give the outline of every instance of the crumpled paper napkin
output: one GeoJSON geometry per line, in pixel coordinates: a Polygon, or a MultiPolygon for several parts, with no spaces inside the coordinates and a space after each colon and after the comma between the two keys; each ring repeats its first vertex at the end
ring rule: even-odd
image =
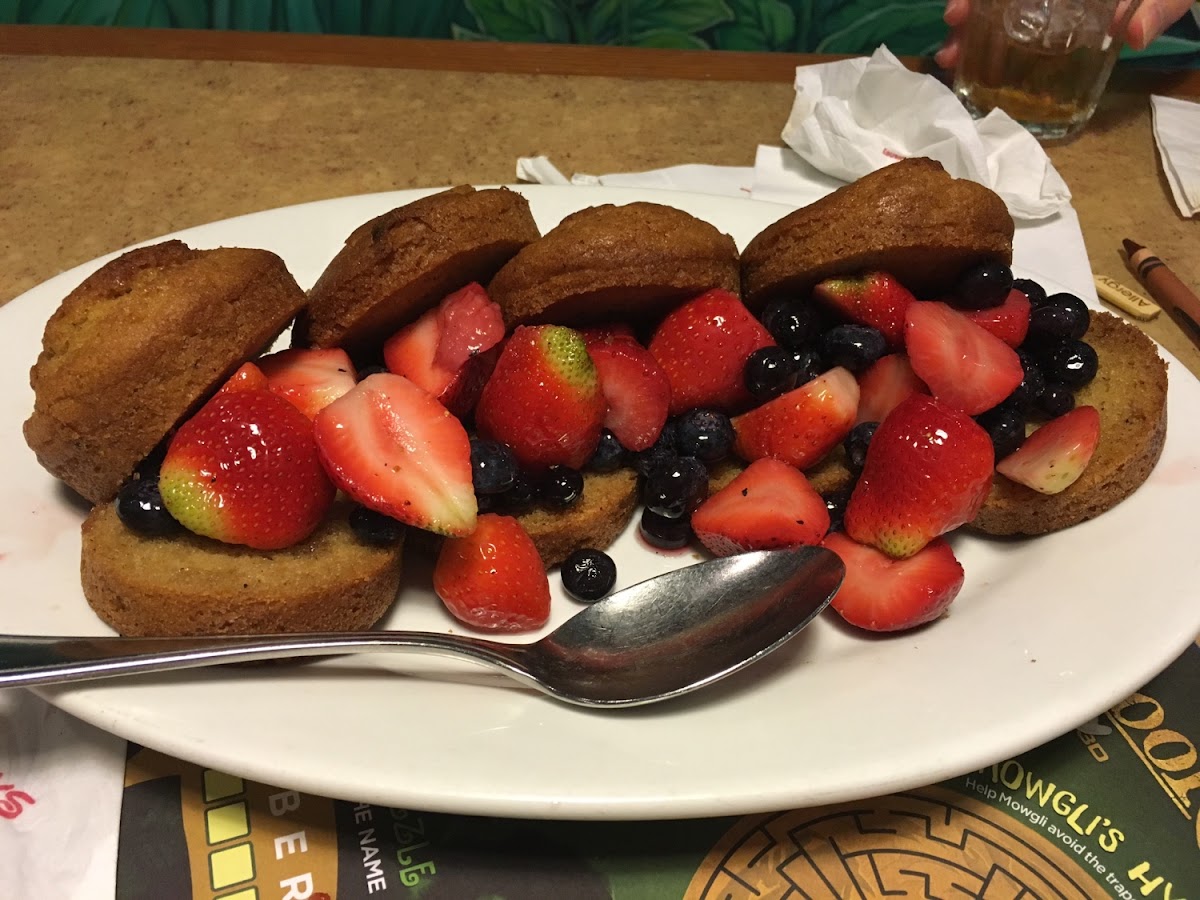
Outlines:
{"type": "Polygon", "coordinates": [[[933,77],[910,71],[884,46],[871,56],[797,68],[794,83],[797,96],[782,134],[783,141],[817,170],[849,182],[902,158],[922,156],[938,160],[951,175],[983,183],[1002,197],[1015,219],[1043,219],[1069,205],[1071,192],[1035,138],[1003,111],[996,110],[975,121],[949,88],[933,77]]]}
{"type": "Polygon", "coordinates": [[[7,897],[50,898],[57,900],[101,900],[115,896],[119,824],[125,766],[126,742],[72,717],[23,689],[0,689],[0,895],[7,897]]]}
{"type": "Polygon", "coordinates": [[[1176,204],[1182,215],[1189,217],[1200,213],[1200,103],[1155,95],[1151,95],[1153,130],[1164,172],[1176,204]]]}

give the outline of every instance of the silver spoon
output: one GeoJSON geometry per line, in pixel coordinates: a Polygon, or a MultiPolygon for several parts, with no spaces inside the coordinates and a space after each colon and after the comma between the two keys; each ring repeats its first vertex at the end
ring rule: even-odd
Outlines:
{"type": "Polygon", "coordinates": [[[355,653],[414,651],[463,657],[494,668],[561,701],[589,707],[624,707],[660,701],[706,686],[762,658],[798,633],[824,609],[840,586],[845,571],[839,557],[823,548],[806,547],[735,555],[685,567],[633,585],[587,607],[540,640],[526,644],[508,644],[464,636],[399,631],[173,638],[0,636],[0,687],[29,686],[248,661],[355,653]]]}

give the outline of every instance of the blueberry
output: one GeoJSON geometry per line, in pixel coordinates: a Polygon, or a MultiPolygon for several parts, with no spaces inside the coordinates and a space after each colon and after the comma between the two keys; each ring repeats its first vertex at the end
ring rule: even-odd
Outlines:
{"type": "Polygon", "coordinates": [[[1047,382],[1038,402],[1038,408],[1047,416],[1053,418],[1064,414],[1072,410],[1076,404],[1075,396],[1070,387],[1060,382],[1051,381],[1047,382]]]}
{"type": "Polygon", "coordinates": [[[1044,389],[1045,385],[1045,379],[1040,368],[1031,354],[1023,350],[1017,350],[1024,372],[1024,378],[1004,402],[1005,406],[1011,406],[1024,414],[1035,405],[1044,389]]]}
{"type": "Polygon", "coordinates": [[[1038,282],[1025,278],[1020,278],[1013,281],[1012,287],[1024,293],[1034,308],[1047,300],[1047,294],[1044,288],[1038,282]]]}
{"type": "Polygon", "coordinates": [[[675,445],[679,455],[694,457],[703,462],[714,462],[724,459],[731,451],[734,440],[734,433],[729,417],[722,412],[700,408],[695,408],[682,414],[675,422],[675,445]]]}
{"type": "Polygon", "coordinates": [[[1095,351],[1088,343],[1078,340],[1067,340],[1049,345],[1042,352],[1042,370],[1047,379],[1060,382],[1073,389],[1078,389],[1089,383],[1096,375],[1098,368],[1098,359],[1095,351]]]}
{"type": "Polygon", "coordinates": [[[856,476],[862,470],[870,442],[879,424],[878,422],[862,422],[853,427],[843,442],[849,468],[856,476]]]}
{"type": "Polygon", "coordinates": [[[676,443],[676,423],[672,420],[667,420],[658,438],[651,447],[638,453],[634,459],[634,466],[640,474],[644,477],[660,463],[671,461],[677,457],[676,443]]]}
{"type": "Polygon", "coordinates": [[[478,495],[489,495],[502,493],[511,488],[518,466],[509,447],[501,442],[473,437],[470,442],[470,455],[474,492],[478,495]]]}
{"type": "Polygon", "coordinates": [[[803,347],[792,350],[792,359],[795,372],[795,382],[797,386],[804,384],[822,374],[826,369],[820,354],[814,347],[803,347]]]}
{"type": "Polygon", "coordinates": [[[753,351],[747,359],[743,371],[744,384],[749,393],[758,400],[765,400],[781,395],[796,386],[796,375],[792,352],[784,348],[776,346],[768,346],[753,351]]]}
{"type": "Polygon", "coordinates": [[[624,447],[610,430],[603,429],[597,446],[587,464],[588,469],[598,472],[612,472],[628,464],[631,458],[630,452],[624,447]]]}
{"type": "Polygon", "coordinates": [[[560,509],[570,508],[581,499],[584,487],[584,479],[579,471],[564,465],[556,465],[550,467],[542,476],[538,485],[538,499],[548,506],[560,509]]]}
{"type": "Polygon", "coordinates": [[[1026,420],[1021,411],[1016,408],[1008,406],[1002,406],[977,416],[976,420],[986,431],[993,445],[995,460],[999,461],[1017,449],[1024,440],[1026,420]]]}
{"type": "Polygon", "coordinates": [[[117,514],[122,523],[131,530],[147,536],[168,536],[180,530],[180,525],[165,508],[159,489],[157,476],[145,476],[130,480],[121,489],[115,501],[117,514]]]}
{"type": "Polygon", "coordinates": [[[1004,302],[1013,285],[1013,275],[1010,267],[997,259],[976,264],[961,274],[954,290],[954,297],[957,307],[968,309],[985,309],[997,306],[1004,302]]]}
{"type": "Polygon", "coordinates": [[[821,317],[819,309],[814,304],[792,300],[779,300],[768,305],[764,310],[760,319],[766,329],[780,346],[789,349],[797,349],[817,336],[821,329],[821,317]]]}
{"type": "Polygon", "coordinates": [[[515,474],[512,484],[508,490],[494,497],[493,502],[505,511],[511,514],[517,514],[529,510],[539,498],[538,482],[528,472],[519,469],[515,474]]]}
{"type": "Polygon", "coordinates": [[[830,517],[830,532],[842,530],[844,514],[852,491],[852,486],[826,492],[822,497],[830,517]]]}
{"type": "Polygon", "coordinates": [[[664,549],[677,549],[686,545],[691,537],[690,519],[686,517],[676,518],[669,518],[658,514],[649,509],[643,509],[639,528],[644,539],[652,545],[664,549]]]}
{"type": "Polygon", "coordinates": [[[569,595],[582,602],[595,602],[610,592],[616,581],[617,570],[615,563],[609,555],[598,549],[586,548],[572,552],[561,565],[561,576],[564,588],[569,595]]]}
{"type": "Polygon", "coordinates": [[[862,372],[886,352],[886,340],[879,330],[870,326],[845,324],[836,326],[825,332],[820,338],[820,351],[823,359],[829,368],[842,366],[856,374],[862,372]]]}
{"type": "Polygon", "coordinates": [[[349,515],[348,522],[354,534],[362,543],[377,546],[389,546],[399,541],[405,533],[405,525],[397,520],[381,512],[361,506],[356,506],[349,515]]]}
{"type": "Polygon", "coordinates": [[[675,519],[688,516],[707,496],[708,474],[704,464],[694,457],[679,457],[674,460],[659,465],[652,469],[647,476],[643,488],[643,501],[646,508],[663,517],[675,519]]]}
{"type": "Polygon", "coordinates": [[[1032,310],[1030,315],[1029,334],[1035,338],[1059,338],[1082,339],[1090,326],[1090,313],[1084,301],[1071,293],[1060,292],[1049,296],[1043,303],[1032,310]]]}

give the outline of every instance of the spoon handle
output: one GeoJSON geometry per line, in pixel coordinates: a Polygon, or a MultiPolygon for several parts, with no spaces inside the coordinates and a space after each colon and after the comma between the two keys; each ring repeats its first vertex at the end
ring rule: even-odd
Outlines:
{"type": "Polygon", "coordinates": [[[523,682],[537,686],[524,666],[525,647],[466,637],[407,631],[383,631],[375,632],[167,638],[30,636],[0,634],[0,688],[70,682],[129,674],[160,672],[221,664],[301,657],[364,653],[405,651],[454,656],[485,664],[523,682]]]}

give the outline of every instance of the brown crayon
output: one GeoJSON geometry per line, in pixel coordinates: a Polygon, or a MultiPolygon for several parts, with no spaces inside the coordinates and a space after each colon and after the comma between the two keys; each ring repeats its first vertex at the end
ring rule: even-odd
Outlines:
{"type": "Polygon", "coordinates": [[[1123,245],[1129,260],[1130,266],[1158,304],[1169,311],[1181,325],[1195,344],[1200,348],[1200,299],[1161,260],[1145,247],[1125,238],[1123,245]]]}

